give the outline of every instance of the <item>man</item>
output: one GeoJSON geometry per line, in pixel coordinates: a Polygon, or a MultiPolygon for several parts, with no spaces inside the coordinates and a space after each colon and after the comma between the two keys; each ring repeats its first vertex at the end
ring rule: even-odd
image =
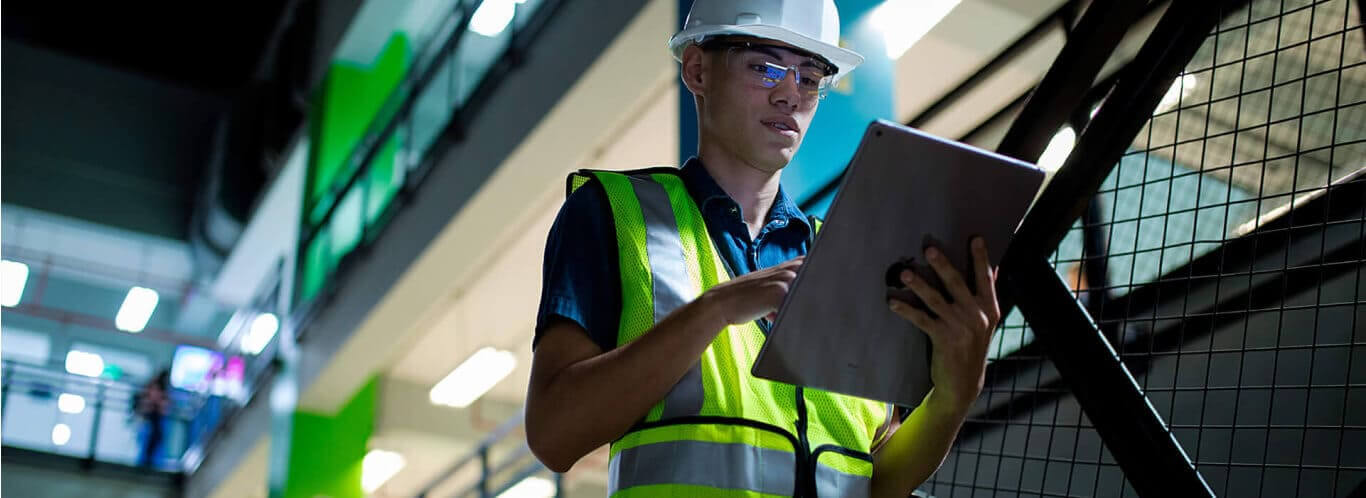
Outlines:
{"type": "Polygon", "coordinates": [[[659,168],[624,173],[584,172],[571,176],[570,193],[549,236],[526,418],[528,442],[540,461],[562,473],[588,452],[610,442],[609,493],[614,496],[907,496],[939,467],[982,384],[988,343],[1000,317],[984,246],[974,242],[974,292],[934,247],[925,257],[947,285],[948,297],[906,271],[901,277],[934,315],[895,300],[888,307],[926,332],[934,343],[931,370],[935,388],[903,422],[884,404],[755,378],[748,373],[771,318],[786,294],[819,223],[805,217],[780,186],[781,171],[795,155],[825,90],[863,59],[838,45],[838,19],[833,0],[696,0],[683,30],[670,41],[687,89],[695,96],[699,126],[698,155],[680,168],[659,168]]]}

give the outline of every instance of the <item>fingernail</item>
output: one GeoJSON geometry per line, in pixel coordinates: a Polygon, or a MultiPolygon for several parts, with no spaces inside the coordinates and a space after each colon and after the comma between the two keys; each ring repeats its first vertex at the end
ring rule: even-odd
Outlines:
{"type": "Polygon", "coordinates": [[[982,237],[978,237],[973,240],[973,244],[974,248],[979,249],[985,249],[985,243],[982,237]]]}
{"type": "Polygon", "coordinates": [[[914,273],[908,270],[903,270],[901,273],[901,277],[904,282],[909,283],[914,280],[914,273]]]}
{"type": "Polygon", "coordinates": [[[928,258],[933,259],[939,259],[940,253],[937,248],[931,247],[926,250],[926,254],[928,258]]]}

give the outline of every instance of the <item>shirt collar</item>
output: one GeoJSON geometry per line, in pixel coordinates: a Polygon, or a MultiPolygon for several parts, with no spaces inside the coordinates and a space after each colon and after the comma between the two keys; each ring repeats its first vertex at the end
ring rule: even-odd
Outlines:
{"type": "MultiPolygon", "coordinates": [[[[739,206],[716,182],[703,165],[699,158],[693,157],[688,160],[680,170],[680,174],[690,194],[701,211],[705,213],[712,209],[724,209],[739,206]]],[[[768,223],[778,221],[785,225],[793,225],[811,229],[808,218],[780,184],[776,199],[767,218],[768,223]]]]}

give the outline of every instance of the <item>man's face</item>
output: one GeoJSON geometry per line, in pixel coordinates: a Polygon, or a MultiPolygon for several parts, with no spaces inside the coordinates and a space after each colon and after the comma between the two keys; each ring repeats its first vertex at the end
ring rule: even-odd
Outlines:
{"type": "Polygon", "coordinates": [[[713,84],[708,84],[702,107],[704,134],[747,164],[768,172],[778,172],[790,162],[800,146],[816,111],[819,95],[814,85],[823,85],[828,68],[811,57],[780,43],[763,40],[739,40],[748,44],[709,49],[706,55],[713,84]],[[783,67],[798,69],[783,74],[783,67]],[[783,78],[775,83],[775,76],[783,78]]]}

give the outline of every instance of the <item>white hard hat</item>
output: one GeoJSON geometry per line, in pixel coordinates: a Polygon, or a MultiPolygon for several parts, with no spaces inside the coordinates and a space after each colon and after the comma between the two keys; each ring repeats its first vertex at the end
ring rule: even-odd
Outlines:
{"type": "Polygon", "coordinates": [[[669,47],[676,59],[681,61],[683,51],[689,44],[698,43],[709,37],[726,35],[749,36],[783,42],[826,59],[837,68],[836,78],[846,75],[865,59],[857,53],[840,47],[840,22],[834,0],[694,0],[682,30],[669,39],[669,47]]]}

